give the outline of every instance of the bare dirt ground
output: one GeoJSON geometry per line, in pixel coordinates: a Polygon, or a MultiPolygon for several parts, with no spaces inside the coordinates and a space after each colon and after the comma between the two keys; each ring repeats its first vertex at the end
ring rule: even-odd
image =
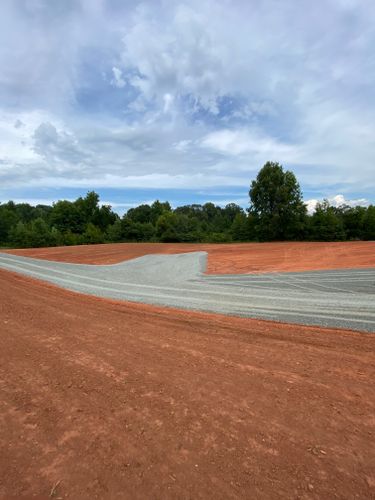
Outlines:
{"type": "Polygon", "coordinates": [[[127,243],[66,247],[7,250],[13,254],[58,261],[66,262],[92,264],[111,264],[153,253],[169,254],[203,250],[208,252],[208,263],[207,274],[241,274],[258,272],[319,270],[343,268],[364,268],[375,267],[375,242],[339,242],[335,243],[315,242],[282,242],[278,243],[211,244],[141,243],[127,243]]]}
{"type": "Polygon", "coordinates": [[[94,298],[77,294],[6,271],[0,272],[0,498],[36,495],[53,498],[206,499],[234,498],[363,499],[375,498],[375,339],[372,335],[180,311],[94,298]]]}

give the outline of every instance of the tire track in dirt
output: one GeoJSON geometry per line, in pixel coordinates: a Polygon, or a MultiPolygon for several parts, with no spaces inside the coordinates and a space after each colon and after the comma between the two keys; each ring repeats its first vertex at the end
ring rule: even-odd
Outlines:
{"type": "Polygon", "coordinates": [[[346,331],[330,330],[159,308],[87,297],[5,271],[0,271],[0,394],[0,497],[28,495],[48,495],[57,483],[57,496],[72,498],[250,498],[371,498],[375,492],[375,454],[372,444],[375,433],[374,337],[346,331]]]}

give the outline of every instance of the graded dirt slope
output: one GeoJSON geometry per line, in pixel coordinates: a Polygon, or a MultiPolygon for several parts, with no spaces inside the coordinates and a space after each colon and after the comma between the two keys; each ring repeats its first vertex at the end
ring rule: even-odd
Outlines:
{"type": "Polygon", "coordinates": [[[40,495],[53,498],[179,498],[183,499],[260,498],[375,498],[375,387],[374,383],[375,337],[346,331],[331,330],[164,309],[142,305],[115,302],[76,294],[5,271],[0,271],[0,498],[40,495]]]}
{"type": "Polygon", "coordinates": [[[13,254],[58,261],[66,262],[92,264],[111,264],[152,253],[172,254],[193,251],[208,251],[208,261],[207,274],[243,274],[256,272],[317,270],[347,268],[366,268],[375,267],[375,242],[339,242],[335,243],[315,242],[282,242],[278,243],[211,244],[141,243],[127,243],[83,246],[8,250],[13,254]]]}

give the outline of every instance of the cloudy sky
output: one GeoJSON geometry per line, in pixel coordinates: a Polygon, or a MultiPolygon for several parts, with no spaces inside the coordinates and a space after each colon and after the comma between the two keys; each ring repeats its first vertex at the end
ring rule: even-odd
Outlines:
{"type": "Polygon", "coordinates": [[[94,189],[120,213],[137,203],[168,199],[174,205],[208,201],[224,204],[233,201],[247,207],[249,183],[267,160],[277,161],[296,173],[306,201],[327,197],[334,203],[375,203],[375,4],[373,0],[196,0],[151,0],[143,2],[119,0],[0,0],[0,200],[26,200],[32,203],[74,198],[94,189]]]}

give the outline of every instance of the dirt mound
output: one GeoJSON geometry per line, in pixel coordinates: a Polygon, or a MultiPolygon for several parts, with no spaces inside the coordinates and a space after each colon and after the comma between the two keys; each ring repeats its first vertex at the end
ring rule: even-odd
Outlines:
{"type": "Polygon", "coordinates": [[[179,311],[99,299],[76,294],[5,271],[0,271],[0,420],[0,498],[37,495],[74,498],[266,498],[371,498],[375,496],[375,455],[373,440],[375,433],[374,336],[355,333],[179,311]]]}
{"type": "Polygon", "coordinates": [[[10,250],[10,253],[32,257],[65,262],[93,264],[111,264],[153,253],[169,254],[196,251],[208,251],[208,263],[207,274],[243,274],[256,272],[316,270],[346,268],[358,268],[375,267],[375,242],[339,242],[335,243],[313,242],[282,242],[278,243],[213,244],[177,244],[147,243],[127,243],[51,248],[10,250]]]}

